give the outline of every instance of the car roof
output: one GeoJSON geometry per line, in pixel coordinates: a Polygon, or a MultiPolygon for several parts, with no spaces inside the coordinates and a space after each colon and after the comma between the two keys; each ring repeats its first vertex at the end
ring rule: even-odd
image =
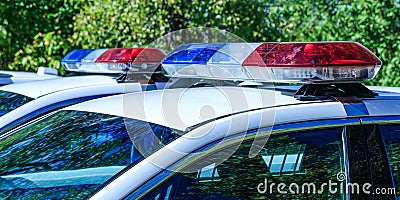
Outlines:
{"type": "Polygon", "coordinates": [[[1,74],[6,74],[11,75],[11,80],[15,83],[19,83],[31,81],[42,80],[53,79],[62,78],[59,76],[48,74],[40,74],[33,72],[15,71],[5,71],[1,70],[0,73],[1,74]]]}
{"type": "Polygon", "coordinates": [[[400,93],[400,87],[395,87],[379,86],[367,86],[367,88],[376,92],[385,92],[396,93],[400,93]]]}
{"type": "Polygon", "coordinates": [[[118,84],[115,78],[109,76],[93,75],[88,76],[84,76],[68,77],[38,81],[28,82],[8,85],[0,87],[0,90],[16,93],[27,96],[33,98],[37,98],[44,95],[58,91],[86,86],[94,85],[109,84],[118,84]]]}
{"type": "Polygon", "coordinates": [[[206,87],[202,88],[182,88],[161,90],[140,92],[130,94],[118,95],[85,102],[64,108],[64,110],[74,110],[99,113],[137,119],[181,130],[186,130],[187,128],[212,119],[235,113],[262,108],[283,105],[289,105],[302,104],[311,102],[302,102],[290,96],[284,95],[278,91],[262,89],[234,87],[206,87]]]}
{"type": "MultiPolygon", "coordinates": [[[[237,113],[263,108],[273,107],[292,106],[292,111],[301,112],[305,112],[309,109],[317,109],[321,112],[320,118],[323,114],[326,118],[335,117],[343,117],[361,115],[381,115],[386,114],[390,115],[399,114],[400,110],[400,106],[393,106],[393,103],[397,104],[400,100],[400,93],[393,96],[384,96],[381,98],[370,98],[363,100],[367,111],[365,113],[357,107],[353,107],[351,104],[330,100],[300,101],[288,94],[279,90],[236,87],[223,86],[221,87],[182,88],[140,92],[129,94],[118,95],[89,101],[67,107],[63,110],[74,110],[106,114],[137,119],[181,130],[186,130],[191,127],[210,120],[237,113]],[[329,109],[329,112],[322,112],[321,109],[329,109]]],[[[284,121],[290,117],[275,116],[284,121]]]]}

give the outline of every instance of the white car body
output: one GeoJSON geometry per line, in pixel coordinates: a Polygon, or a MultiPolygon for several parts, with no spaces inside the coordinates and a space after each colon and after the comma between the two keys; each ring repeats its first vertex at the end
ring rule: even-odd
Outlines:
{"type": "MultiPolygon", "coordinates": [[[[400,93],[394,93],[379,92],[377,97],[360,99],[367,111],[357,111],[357,107],[350,103],[340,102],[332,99],[328,100],[313,100],[301,101],[285,93],[280,90],[222,86],[216,87],[181,88],[138,92],[104,97],[84,102],[63,108],[59,111],[81,111],[85,113],[98,113],[128,119],[138,120],[172,128],[183,132],[183,135],[131,167],[124,170],[124,166],[109,166],[62,171],[54,171],[1,176],[4,178],[22,178],[46,187],[62,186],[72,177],[80,183],[85,184],[98,184],[100,180],[104,180],[123,170],[120,174],[91,197],[91,199],[118,199],[142,197],[142,192],[157,183],[151,180],[159,175],[165,170],[172,170],[179,166],[181,161],[191,155],[191,153],[223,138],[227,138],[226,143],[244,138],[243,134],[250,130],[270,129],[301,130],[306,130],[317,127],[322,128],[355,125],[360,124],[360,119],[365,123],[385,123],[400,122],[400,93]]],[[[11,132],[1,136],[3,138],[10,137],[13,133],[11,132]]],[[[51,118],[52,114],[46,116],[51,118]]]]}
{"type": "Polygon", "coordinates": [[[26,82],[44,80],[61,78],[61,77],[57,75],[57,71],[54,69],[42,67],[40,67],[37,73],[32,72],[12,71],[0,71],[0,74],[6,75],[10,76],[9,80],[5,80],[3,84],[21,83],[26,82]]]}
{"type": "MultiPolygon", "coordinates": [[[[394,92],[388,96],[384,93],[378,98],[362,99],[369,113],[362,115],[353,113],[351,109],[347,109],[343,102],[331,101],[300,101],[288,95],[284,95],[279,91],[249,88],[231,87],[205,87],[207,88],[172,89],[142,92],[105,97],[73,105],[62,109],[95,113],[99,113],[136,119],[167,126],[178,130],[185,131],[185,136],[179,138],[125,172],[93,196],[92,199],[123,198],[158,174],[164,169],[167,169],[195,150],[213,141],[252,129],[321,120],[343,120],[345,125],[357,124],[358,120],[353,117],[372,117],[389,116],[400,117],[400,94],[394,92]],[[213,116],[200,117],[199,111],[206,106],[215,108],[213,116]],[[231,105],[231,99],[225,97],[230,95],[243,98],[244,107],[231,105]],[[179,116],[180,122],[168,120],[168,116],[179,116]],[[171,108],[176,102],[178,110],[164,108],[171,108]]],[[[333,124],[319,124],[320,127],[329,127],[333,124]]]]}

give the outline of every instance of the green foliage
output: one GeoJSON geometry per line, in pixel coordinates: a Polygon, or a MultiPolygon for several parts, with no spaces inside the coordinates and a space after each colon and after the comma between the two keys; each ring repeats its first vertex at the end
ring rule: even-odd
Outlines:
{"type": "MultiPolygon", "coordinates": [[[[46,65],[59,68],[58,60],[68,51],[74,48],[128,47],[146,45],[169,33],[187,28],[200,27],[213,27],[233,33],[249,42],[274,41],[359,41],[383,60],[383,68],[374,80],[366,84],[400,86],[400,37],[398,33],[400,29],[400,3],[392,0],[341,1],[313,0],[296,1],[292,0],[252,0],[248,1],[232,0],[223,1],[217,0],[193,0],[189,2],[184,0],[129,0],[119,0],[113,1],[103,0],[85,1],[87,0],[39,1],[6,0],[0,3],[0,68],[7,63],[9,68],[17,70],[34,70],[40,65],[46,65]]],[[[188,32],[187,39],[191,39],[194,35],[188,32]]]]}
{"type": "Polygon", "coordinates": [[[6,55],[6,50],[5,45],[6,47],[8,42],[7,35],[7,30],[3,27],[5,26],[0,25],[0,69],[2,69],[2,65],[3,66],[7,65],[7,60],[5,59],[6,55]]]}
{"type": "Polygon", "coordinates": [[[36,71],[38,66],[50,66],[56,69],[63,74],[64,70],[61,65],[60,61],[64,55],[66,55],[71,49],[73,47],[71,38],[64,38],[61,33],[49,32],[44,34],[40,33],[35,36],[33,43],[25,46],[23,50],[18,51],[15,55],[14,62],[9,65],[9,69],[13,70],[36,71]]]}
{"type": "Polygon", "coordinates": [[[124,46],[131,46],[134,41],[138,39],[136,34],[138,14],[137,9],[133,8],[135,6],[127,1],[109,1],[106,0],[102,1],[93,1],[83,7],[80,13],[76,17],[75,25],[74,27],[76,31],[73,37],[77,44],[81,44],[83,48],[119,47],[124,46]]]}
{"type": "Polygon", "coordinates": [[[101,0],[97,0],[85,5],[81,11],[76,17],[74,28],[75,32],[73,37],[76,42],[84,48],[113,47],[121,47],[142,46],[149,43],[158,38],[170,32],[187,27],[182,15],[176,16],[174,12],[179,11],[181,6],[185,2],[150,0],[145,1],[135,0],[130,1],[120,0],[115,1],[101,0]]]}
{"type": "MultiPolygon", "coordinates": [[[[0,4],[0,29],[4,27],[7,37],[4,41],[0,35],[0,69],[8,68],[4,66],[8,63],[10,69],[21,70],[34,70],[40,66],[35,64],[49,63],[42,60],[46,56],[42,53],[55,57],[52,59],[57,59],[66,52],[52,52],[50,55],[49,52],[26,53],[32,51],[37,51],[31,46],[35,46],[42,41],[41,35],[45,36],[48,34],[58,36],[52,39],[61,38],[67,38],[71,36],[73,32],[73,18],[78,11],[85,0],[46,0],[3,0],[0,4]],[[19,58],[23,52],[26,59],[19,58]],[[29,67],[24,65],[29,63],[29,67]],[[23,63],[20,59],[25,60],[23,63]],[[51,34],[52,31],[56,34],[51,34]]],[[[55,49],[65,47],[65,45],[58,47],[50,47],[55,49]]],[[[57,41],[51,43],[53,43],[63,44],[57,41]]],[[[51,67],[56,67],[51,62],[51,67]]],[[[71,45],[69,49],[74,48],[71,45]]]]}

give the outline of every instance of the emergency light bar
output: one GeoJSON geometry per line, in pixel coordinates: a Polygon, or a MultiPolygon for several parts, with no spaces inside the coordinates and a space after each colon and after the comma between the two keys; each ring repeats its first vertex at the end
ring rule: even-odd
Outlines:
{"type": "Polygon", "coordinates": [[[84,49],[74,50],[64,57],[61,62],[66,71],[93,73],[110,73],[133,72],[154,72],[155,70],[160,64],[165,55],[165,54],[162,50],[155,48],[113,48],[109,49],[96,49],[92,50],[84,49]]]}
{"type": "Polygon", "coordinates": [[[163,69],[167,72],[168,75],[181,78],[184,77],[209,78],[214,79],[247,79],[247,75],[246,70],[241,64],[253,50],[262,43],[209,43],[207,44],[185,44],[178,47],[163,60],[162,65],[163,69]]]}
{"type": "Polygon", "coordinates": [[[189,76],[216,79],[238,79],[251,80],[261,82],[328,82],[332,81],[339,82],[345,81],[358,82],[373,78],[380,69],[382,62],[370,51],[365,47],[358,43],[354,42],[320,42],[298,43],[286,43],[269,42],[265,43],[252,43],[248,44],[242,43],[210,44],[188,44],[182,45],[164,59],[163,63],[163,67],[170,76],[187,77],[189,76]]]}

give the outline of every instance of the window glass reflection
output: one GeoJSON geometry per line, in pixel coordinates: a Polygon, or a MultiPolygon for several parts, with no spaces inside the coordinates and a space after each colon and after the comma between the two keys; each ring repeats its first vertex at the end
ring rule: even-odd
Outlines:
{"type": "Polygon", "coordinates": [[[20,94],[19,94],[6,91],[1,91],[0,89],[0,117],[23,105],[33,100],[34,99],[20,94]]]}
{"type": "MultiPolygon", "coordinates": [[[[342,139],[342,128],[309,131],[271,136],[257,156],[249,156],[250,147],[254,144],[251,140],[242,143],[233,155],[219,165],[214,164],[218,157],[222,158],[231,153],[226,151],[227,147],[203,156],[200,160],[192,161],[191,166],[201,166],[197,172],[191,173],[176,173],[172,176],[168,176],[165,181],[147,194],[143,199],[275,199],[279,198],[288,199],[345,199],[344,185],[337,178],[337,174],[344,172],[343,146],[342,139]],[[279,192],[277,186],[282,183],[287,186],[282,190],[287,193],[279,192]],[[327,186],[328,182],[336,183],[335,187],[330,191],[327,186]],[[296,184],[291,188],[294,193],[289,192],[290,184],[296,184]]],[[[163,180],[154,180],[149,182],[157,183],[163,180]]],[[[133,195],[130,199],[136,198],[133,195]]]]}
{"type": "Polygon", "coordinates": [[[38,122],[30,125],[5,139],[0,142],[0,156],[2,160],[0,164],[0,196],[6,198],[15,196],[35,199],[40,198],[82,198],[94,191],[102,184],[129,165],[133,165],[143,159],[143,154],[150,154],[160,146],[168,143],[179,137],[178,131],[143,121],[102,114],[77,111],[60,111],[38,122]],[[130,128],[129,133],[126,127],[130,128]]]}

